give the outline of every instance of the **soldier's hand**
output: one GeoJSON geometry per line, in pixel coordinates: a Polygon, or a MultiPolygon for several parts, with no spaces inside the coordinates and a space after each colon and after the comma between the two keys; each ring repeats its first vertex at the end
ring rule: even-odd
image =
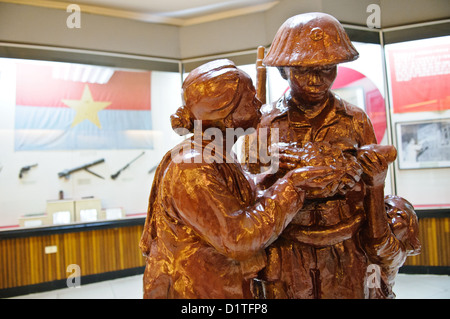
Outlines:
{"type": "Polygon", "coordinates": [[[387,174],[388,164],[394,161],[397,155],[397,152],[394,146],[388,145],[385,146],[376,144],[370,144],[372,145],[367,145],[360,148],[357,153],[357,159],[363,170],[362,178],[364,182],[368,185],[373,186],[380,186],[384,185],[385,179],[387,174]]]}

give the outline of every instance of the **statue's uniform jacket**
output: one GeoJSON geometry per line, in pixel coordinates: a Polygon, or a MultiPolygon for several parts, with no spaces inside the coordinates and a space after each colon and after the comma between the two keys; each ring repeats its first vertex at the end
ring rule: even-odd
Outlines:
{"type": "Polygon", "coordinates": [[[140,246],[147,259],[144,277],[144,298],[250,298],[249,282],[265,264],[264,248],[275,240],[303,203],[304,193],[296,191],[289,180],[281,180],[260,198],[255,198],[253,186],[245,177],[239,165],[235,163],[226,163],[223,157],[223,163],[207,163],[203,157],[203,163],[195,163],[204,153],[205,143],[198,145],[190,138],[179,145],[189,150],[187,154],[168,152],[161,162],[155,174],[149,201],[149,209],[140,246]]]}
{"type": "MultiPolygon", "coordinates": [[[[364,184],[360,181],[360,189],[348,192],[345,196],[338,196],[317,200],[307,201],[278,240],[267,249],[268,257],[268,265],[264,272],[264,278],[274,284],[268,287],[268,297],[273,298],[363,298],[367,297],[365,282],[368,260],[359,242],[358,234],[364,222],[364,184]]],[[[280,142],[296,142],[302,145],[307,142],[319,142],[324,141],[341,148],[344,153],[354,155],[359,147],[377,142],[371,122],[363,110],[344,101],[331,92],[328,102],[320,114],[310,121],[297,106],[288,106],[284,96],[274,103],[265,105],[262,109],[262,117],[260,128],[278,128],[280,142]]]]}

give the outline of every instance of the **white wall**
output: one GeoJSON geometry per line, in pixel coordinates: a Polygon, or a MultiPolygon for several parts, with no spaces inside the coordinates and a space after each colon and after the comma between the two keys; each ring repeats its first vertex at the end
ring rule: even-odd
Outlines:
{"type": "Polygon", "coordinates": [[[151,150],[97,150],[75,151],[14,151],[15,67],[11,60],[0,58],[0,164],[2,168],[0,172],[0,226],[18,225],[18,218],[24,214],[45,213],[47,200],[58,199],[59,191],[63,190],[65,198],[79,199],[82,197],[93,196],[101,199],[103,209],[122,207],[126,214],[146,213],[153,174],[147,173],[154,165],[158,164],[164,153],[180,139],[171,129],[169,117],[181,103],[181,97],[178,93],[181,86],[180,75],[176,73],[160,72],[152,72],[151,89],[152,123],[155,134],[155,148],[151,150]],[[68,180],[59,178],[57,173],[65,169],[73,168],[102,158],[106,159],[104,163],[95,166],[90,169],[106,179],[101,179],[83,171],[75,173],[68,180]],[[115,181],[109,177],[142,152],[146,151],[144,155],[122,172],[115,181]],[[18,176],[22,166],[38,163],[37,167],[24,174],[21,180],[18,176]]]}

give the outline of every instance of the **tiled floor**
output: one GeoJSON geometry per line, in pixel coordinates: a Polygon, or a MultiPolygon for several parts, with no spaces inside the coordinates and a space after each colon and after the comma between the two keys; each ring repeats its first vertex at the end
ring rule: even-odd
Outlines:
{"type": "MultiPolygon", "coordinates": [[[[137,275],[103,282],[83,285],[82,281],[80,288],[68,288],[46,292],[15,297],[13,299],[109,299],[142,299],[142,275],[137,275]]],[[[450,276],[442,275],[416,275],[398,274],[394,290],[398,299],[450,299],[450,276]]]]}

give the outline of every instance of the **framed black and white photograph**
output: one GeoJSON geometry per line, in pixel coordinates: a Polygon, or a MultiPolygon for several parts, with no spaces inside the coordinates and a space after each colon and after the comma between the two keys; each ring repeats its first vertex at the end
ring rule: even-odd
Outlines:
{"type": "Polygon", "coordinates": [[[431,168],[450,167],[450,119],[439,119],[435,120],[414,122],[407,122],[397,123],[396,127],[398,140],[398,160],[400,169],[410,169],[431,168]]]}

